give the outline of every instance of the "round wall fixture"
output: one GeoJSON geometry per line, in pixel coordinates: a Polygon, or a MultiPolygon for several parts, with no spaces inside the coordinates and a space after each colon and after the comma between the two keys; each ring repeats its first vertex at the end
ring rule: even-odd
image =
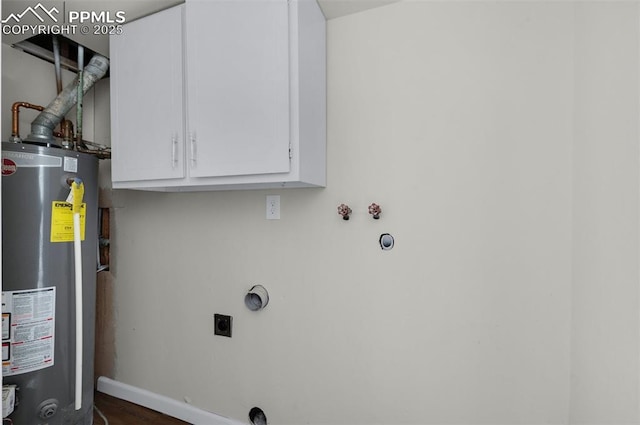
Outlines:
{"type": "Polygon", "coordinates": [[[252,425],[267,425],[267,420],[266,416],[263,411],[263,410],[258,407],[254,407],[250,410],[249,415],[249,419],[252,425]]]}
{"type": "Polygon", "coordinates": [[[254,285],[245,296],[245,304],[249,310],[253,311],[257,311],[262,309],[267,306],[269,300],[269,296],[267,290],[261,285],[254,285]]]}
{"type": "Polygon", "coordinates": [[[380,236],[379,241],[380,247],[381,245],[382,250],[390,250],[393,248],[394,244],[394,239],[392,235],[387,233],[385,233],[380,236]]]}

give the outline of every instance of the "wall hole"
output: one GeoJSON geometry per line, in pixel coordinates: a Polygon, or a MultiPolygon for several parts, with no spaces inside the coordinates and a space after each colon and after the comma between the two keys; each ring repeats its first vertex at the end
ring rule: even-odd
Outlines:
{"type": "Polygon", "coordinates": [[[245,304],[249,310],[253,311],[257,311],[262,309],[267,306],[269,300],[269,296],[267,290],[261,285],[254,285],[245,296],[245,304]]]}
{"type": "Polygon", "coordinates": [[[385,250],[389,250],[393,248],[394,244],[394,240],[393,236],[387,233],[385,233],[381,235],[379,239],[379,243],[382,249],[385,250]]]}
{"type": "Polygon", "coordinates": [[[252,425],[267,425],[267,420],[266,416],[263,411],[263,410],[257,407],[253,407],[249,412],[249,419],[252,425]]]}

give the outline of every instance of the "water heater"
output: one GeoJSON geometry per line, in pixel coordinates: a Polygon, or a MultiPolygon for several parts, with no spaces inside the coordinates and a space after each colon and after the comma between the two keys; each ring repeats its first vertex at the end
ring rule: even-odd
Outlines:
{"type": "Polygon", "coordinates": [[[8,417],[15,425],[91,425],[93,421],[93,380],[96,277],[98,200],[97,195],[98,161],[96,157],[72,150],[20,143],[2,143],[2,363],[3,385],[15,394],[16,401],[14,410],[8,417]],[[85,190],[80,211],[80,231],[81,273],[76,262],[79,257],[74,251],[74,212],[69,201],[70,183],[82,181],[85,190]],[[81,278],[81,314],[76,314],[76,280],[79,273],[81,278]],[[77,327],[81,325],[81,344],[76,336],[77,327]]]}

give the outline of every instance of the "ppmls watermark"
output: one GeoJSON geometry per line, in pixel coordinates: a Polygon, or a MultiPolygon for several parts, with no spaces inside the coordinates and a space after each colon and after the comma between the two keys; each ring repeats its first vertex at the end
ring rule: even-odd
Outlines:
{"type": "Polygon", "coordinates": [[[2,19],[2,35],[37,35],[42,34],[69,35],[82,34],[105,35],[118,35],[123,33],[122,25],[127,21],[125,11],[118,10],[114,11],[108,10],[93,11],[81,10],[66,10],[66,2],[59,2],[58,6],[45,7],[42,3],[38,3],[34,6],[29,5],[18,13],[11,13],[2,19]]]}

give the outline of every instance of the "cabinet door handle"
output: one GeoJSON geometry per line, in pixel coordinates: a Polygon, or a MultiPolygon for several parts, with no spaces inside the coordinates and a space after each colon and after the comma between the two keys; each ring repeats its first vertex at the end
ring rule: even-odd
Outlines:
{"type": "Polygon", "coordinates": [[[191,155],[191,159],[192,167],[195,168],[197,161],[197,146],[195,133],[190,133],[190,137],[191,155]]]}
{"type": "Polygon", "coordinates": [[[172,168],[176,169],[178,162],[178,138],[177,134],[176,134],[172,136],[172,168]]]}

